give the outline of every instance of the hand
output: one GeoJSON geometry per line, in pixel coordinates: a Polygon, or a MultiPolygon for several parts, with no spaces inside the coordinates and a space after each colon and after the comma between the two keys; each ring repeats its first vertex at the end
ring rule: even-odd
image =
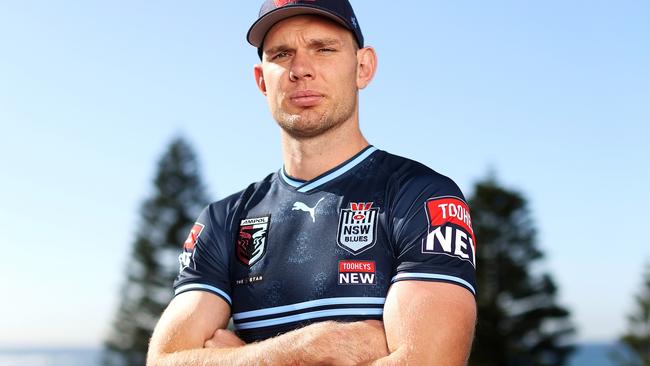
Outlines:
{"type": "Polygon", "coordinates": [[[239,338],[231,331],[224,329],[218,329],[211,338],[205,341],[203,347],[206,348],[234,348],[244,346],[245,342],[239,338]]]}

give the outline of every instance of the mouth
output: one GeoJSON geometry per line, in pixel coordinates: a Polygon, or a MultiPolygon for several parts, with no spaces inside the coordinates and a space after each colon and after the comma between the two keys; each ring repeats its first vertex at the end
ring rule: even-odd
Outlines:
{"type": "Polygon", "coordinates": [[[311,90],[303,90],[301,91],[296,91],[289,94],[289,100],[294,106],[306,108],[307,107],[312,107],[318,105],[324,99],[324,95],[315,91],[311,90]]]}

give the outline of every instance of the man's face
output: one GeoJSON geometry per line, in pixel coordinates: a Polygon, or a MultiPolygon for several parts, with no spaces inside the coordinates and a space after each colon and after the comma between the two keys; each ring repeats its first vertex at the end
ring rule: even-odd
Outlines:
{"type": "Polygon", "coordinates": [[[356,111],[358,90],[357,75],[357,46],[351,33],[337,24],[324,18],[313,16],[295,16],[279,22],[266,34],[262,64],[255,67],[257,84],[266,96],[273,117],[284,130],[292,136],[298,138],[307,138],[317,136],[351,119],[356,111]]]}

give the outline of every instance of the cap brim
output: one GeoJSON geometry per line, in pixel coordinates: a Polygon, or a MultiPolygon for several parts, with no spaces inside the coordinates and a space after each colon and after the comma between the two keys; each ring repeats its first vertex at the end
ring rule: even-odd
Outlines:
{"type": "Polygon", "coordinates": [[[345,21],[338,16],[328,11],[320,9],[316,7],[310,6],[292,5],[294,6],[287,6],[275,9],[269,12],[260,18],[252,25],[247,34],[247,40],[252,46],[260,48],[267,33],[277,22],[290,17],[300,15],[318,15],[326,17],[335,21],[347,29],[348,27],[345,21]]]}

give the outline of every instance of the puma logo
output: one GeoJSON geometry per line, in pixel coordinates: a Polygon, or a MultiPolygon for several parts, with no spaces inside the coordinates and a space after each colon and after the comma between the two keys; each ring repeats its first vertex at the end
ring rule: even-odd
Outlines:
{"type": "Polygon", "coordinates": [[[316,208],[324,198],[323,196],[317,203],[313,208],[311,208],[304,203],[299,201],[294,203],[292,210],[299,210],[304,211],[309,213],[311,217],[313,222],[315,222],[315,210],[316,208]]]}

